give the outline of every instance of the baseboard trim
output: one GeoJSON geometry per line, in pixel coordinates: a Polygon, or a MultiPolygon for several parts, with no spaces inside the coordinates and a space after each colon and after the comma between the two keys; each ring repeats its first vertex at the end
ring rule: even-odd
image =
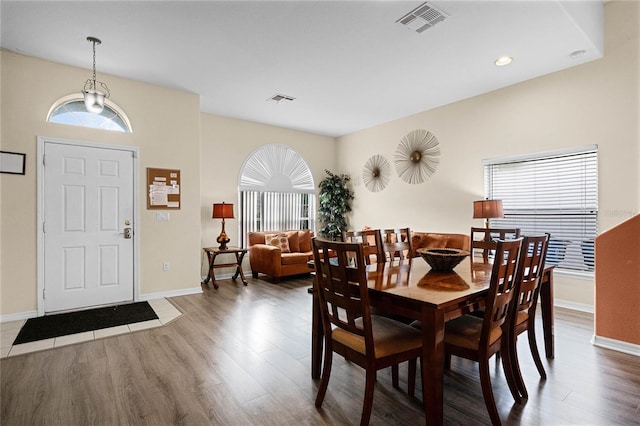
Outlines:
{"type": "Polygon", "coordinates": [[[33,310],[35,311],[30,311],[15,313],[14,314],[0,315],[0,323],[15,321],[24,320],[37,317],[37,310],[33,310]]]}
{"type": "Polygon", "coordinates": [[[145,301],[157,299],[174,297],[202,293],[202,287],[198,286],[199,287],[195,287],[177,290],[168,291],[164,292],[150,293],[140,295],[140,301],[145,301]]]}
{"type": "Polygon", "coordinates": [[[630,343],[622,341],[595,335],[594,335],[590,342],[595,346],[613,350],[624,353],[640,357],[640,345],[630,343]]]}
{"type": "Polygon", "coordinates": [[[582,312],[591,313],[591,314],[595,313],[594,306],[586,304],[578,303],[564,300],[554,299],[554,306],[556,307],[563,308],[582,312]]]}

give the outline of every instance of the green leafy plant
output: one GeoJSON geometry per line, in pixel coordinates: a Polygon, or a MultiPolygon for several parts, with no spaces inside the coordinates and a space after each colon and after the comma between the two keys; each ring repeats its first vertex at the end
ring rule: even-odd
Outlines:
{"type": "Polygon", "coordinates": [[[327,170],[324,170],[328,176],[320,182],[319,205],[318,214],[319,222],[325,225],[319,230],[319,234],[323,237],[335,241],[341,239],[342,233],[347,227],[346,219],[345,215],[351,211],[351,201],[354,197],[353,193],[347,186],[350,180],[350,176],[346,174],[334,174],[327,170]]]}

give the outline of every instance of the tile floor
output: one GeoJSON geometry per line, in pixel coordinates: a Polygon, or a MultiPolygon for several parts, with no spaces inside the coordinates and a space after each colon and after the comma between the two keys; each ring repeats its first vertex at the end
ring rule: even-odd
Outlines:
{"type": "Polygon", "coordinates": [[[158,317],[158,319],[92,331],[74,334],[33,342],[16,345],[12,345],[15,339],[26,320],[6,322],[0,324],[0,358],[8,357],[87,341],[161,326],[179,317],[182,313],[167,300],[163,298],[148,301],[158,317]]]}

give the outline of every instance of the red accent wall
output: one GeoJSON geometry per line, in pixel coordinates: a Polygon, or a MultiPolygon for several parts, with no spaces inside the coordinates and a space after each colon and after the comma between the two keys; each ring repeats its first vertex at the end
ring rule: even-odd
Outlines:
{"type": "Polygon", "coordinates": [[[595,334],[599,337],[604,337],[634,344],[640,345],[640,215],[636,215],[630,219],[607,231],[598,236],[595,241],[595,334]]]}

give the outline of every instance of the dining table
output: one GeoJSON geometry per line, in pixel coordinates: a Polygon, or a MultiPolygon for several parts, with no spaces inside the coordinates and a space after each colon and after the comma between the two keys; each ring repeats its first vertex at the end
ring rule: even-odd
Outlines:
{"type": "MultiPolygon", "coordinates": [[[[421,258],[405,259],[367,265],[366,272],[369,290],[370,305],[382,312],[422,322],[423,355],[422,383],[428,384],[423,387],[423,400],[426,425],[443,425],[444,407],[443,400],[445,348],[444,341],[445,323],[484,306],[484,300],[489,288],[492,267],[492,263],[472,262],[469,256],[449,272],[436,272],[421,258]]],[[[553,266],[544,270],[540,294],[545,332],[545,343],[547,357],[553,357],[553,323],[552,276],[553,266]]],[[[324,335],[321,322],[319,299],[313,290],[311,376],[315,379],[320,378],[324,335]]]]}

